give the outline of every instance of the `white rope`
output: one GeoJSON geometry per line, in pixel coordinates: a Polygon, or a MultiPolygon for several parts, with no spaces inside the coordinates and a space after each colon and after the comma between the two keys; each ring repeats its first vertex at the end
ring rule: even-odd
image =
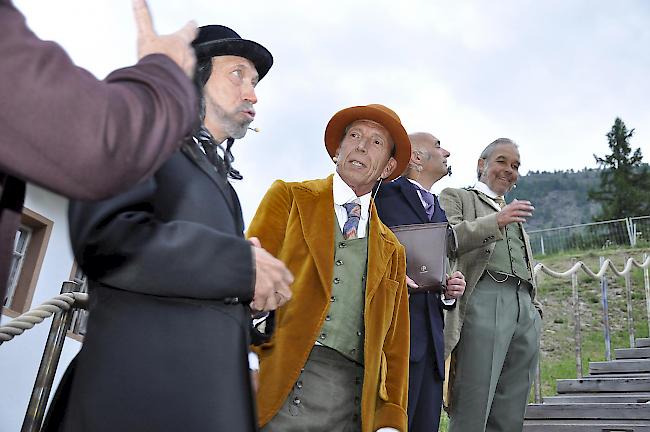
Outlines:
{"type": "Polygon", "coordinates": [[[600,279],[606,272],[608,268],[612,270],[612,272],[619,276],[623,276],[629,274],[634,266],[635,267],[645,269],[650,267],[650,256],[643,263],[639,263],[632,258],[628,259],[622,271],[619,271],[610,259],[605,260],[597,273],[593,272],[588,266],[581,261],[576,262],[570,269],[564,272],[557,272],[547,267],[541,263],[537,264],[534,269],[534,274],[536,275],[541,272],[556,278],[566,278],[571,276],[576,273],[581,269],[589,276],[595,279],[600,279]]]}
{"type": "Polygon", "coordinates": [[[0,345],[10,340],[35,326],[59,311],[65,310],[69,310],[75,302],[87,303],[88,295],[85,293],[74,292],[61,294],[47,301],[33,309],[15,318],[4,325],[0,326],[0,345]]]}

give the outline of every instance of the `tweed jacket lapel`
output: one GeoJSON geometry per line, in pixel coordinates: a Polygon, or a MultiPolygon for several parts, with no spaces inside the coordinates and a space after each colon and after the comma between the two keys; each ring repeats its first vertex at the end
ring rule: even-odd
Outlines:
{"type": "Polygon", "coordinates": [[[308,183],[295,191],[295,200],[306,245],[315,262],[321,284],[328,293],[331,289],[333,274],[334,250],[334,236],[332,231],[334,223],[333,175],[331,175],[325,179],[308,183]]]}
{"type": "Polygon", "coordinates": [[[389,260],[393,254],[396,248],[396,244],[389,239],[387,234],[389,230],[380,220],[373,200],[370,207],[370,213],[368,235],[368,258],[366,288],[366,301],[369,302],[376,292],[381,282],[384,278],[389,260]]]}
{"type": "Polygon", "coordinates": [[[480,200],[487,204],[490,207],[496,211],[500,211],[500,207],[490,198],[482,192],[477,190],[478,189],[469,189],[476,193],[480,200]]]}

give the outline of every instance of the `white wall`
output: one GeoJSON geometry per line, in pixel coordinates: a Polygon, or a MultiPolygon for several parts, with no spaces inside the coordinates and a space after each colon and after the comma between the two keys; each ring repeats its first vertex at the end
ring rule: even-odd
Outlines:
{"type": "MultiPolygon", "coordinates": [[[[0,345],[0,432],[12,432],[20,430],[52,320],[49,319],[10,341],[0,345]]],[[[54,222],[30,309],[55,296],[60,292],[62,282],[68,279],[73,265],[73,257],[69,245],[67,219],[67,200],[38,187],[29,185],[27,191],[25,206],[54,222]]],[[[66,367],[80,348],[81,344],[77,341],[67,337],[55,379],[55,387],[66,367]]],[[[3,315],[2,324],[6,323],[10,318],[3,315]]]]}

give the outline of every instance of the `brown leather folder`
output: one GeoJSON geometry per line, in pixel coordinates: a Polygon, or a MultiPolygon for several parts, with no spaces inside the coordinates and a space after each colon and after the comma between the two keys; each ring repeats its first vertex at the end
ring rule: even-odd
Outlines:
{"type": "Polygon", "coordinates": [[[456,250],[456,240],[453,230],[449,224],[445,222],[438,223],[403,225],[390,228],[404,247],[406,251],[407,269],[406,274],[419,285],[419,288],[408,288],[411,293],[428,291],[441,292],[446,289],[446,279],[447,259],[454,257],[456,250]]]}

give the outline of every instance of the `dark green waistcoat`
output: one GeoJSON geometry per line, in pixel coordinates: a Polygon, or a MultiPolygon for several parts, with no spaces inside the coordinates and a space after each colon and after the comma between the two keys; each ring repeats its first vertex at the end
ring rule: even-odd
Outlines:
{"type": "Polygon", "coordinates": [[[504,232],[504,238],[496,242],[494,250],[486,267],[489,270],[517,276],[521,279],[532,283],[532,276],[529,269],[528,260],[521,224],[516,223],[506,225],[504,232]]]}
{"type": "Polygon", "coordinates": [[[361,239],[345,240],[335,218],[334,230],[335,234],[335,248],[332,287],[329,308],[324,322],[320,332],[318,342],[337,351],[346,357],[358,363],[363,364],[364,323],[363,317],[365,298],[365,277],[367,262],[367,236],[361,239]]]}

